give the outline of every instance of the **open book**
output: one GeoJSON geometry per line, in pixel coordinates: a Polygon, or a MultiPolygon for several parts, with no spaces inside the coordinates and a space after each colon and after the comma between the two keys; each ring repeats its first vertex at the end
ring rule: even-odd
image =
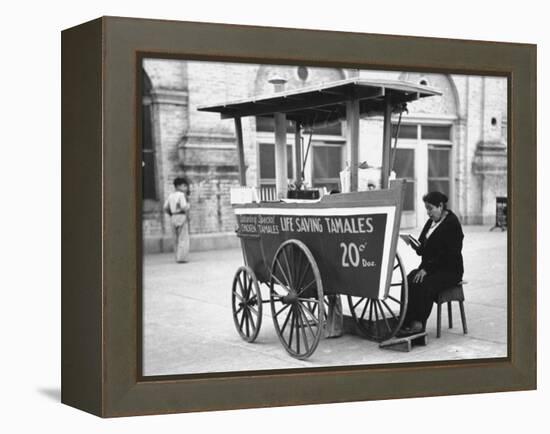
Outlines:
{"type": "Polygon", "coordinates": [[[420,242],[414,237],[410,234],[400,234],[400,238],[408,245],[414,248],[415,250],[419,248],[420,246],[420,242]]]}

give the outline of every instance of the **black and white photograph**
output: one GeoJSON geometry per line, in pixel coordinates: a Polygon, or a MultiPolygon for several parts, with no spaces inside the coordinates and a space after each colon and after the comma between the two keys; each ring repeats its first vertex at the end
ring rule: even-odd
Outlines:
{"type": "Polygon", "coordinates": [[[279,65],[188,60],[143,55],[140,76],[142,279],[141,298],[142,376],[157,376],[504,358],[508,357],[507,212],[509,83],[507,77],[419,71],[391,71],[300,65],[279,65]]]}
{"type": "Polygon", "coordinates": [[[2,34],[2,240],[2,336],[3,410],[0,431],[7,433],[149,434],[154,433],[322,434],[360,431],[441,434],[538,432],[548,425],[550,330],[549,203],[544,192],[550,184],[550,53],[550,32],[543,2],[396,0],[390,2],[287,0],[272,2],[206,0],[182,2],[130,0],[55,3],[25,0],[4,4],[2,34]]]}

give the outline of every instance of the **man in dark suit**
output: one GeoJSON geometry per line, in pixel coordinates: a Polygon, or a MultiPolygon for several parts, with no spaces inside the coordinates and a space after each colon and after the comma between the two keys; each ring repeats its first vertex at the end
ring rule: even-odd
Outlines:
{"type": "Polygon", "coordinates": [[[438,293],[462,280],[464,270],[463,266],[462,245],[464,236],[461,225],[457,217],[451,210],[447,209],[448,197],[440,192],[429,192],[423,199],[429,218],[424,227],[419,238],[419,247],[411,245],[422,258],[421,264],[408,275],[409,301],[403,325],[398,335],[405,336],[423,331],[438,293]]]}

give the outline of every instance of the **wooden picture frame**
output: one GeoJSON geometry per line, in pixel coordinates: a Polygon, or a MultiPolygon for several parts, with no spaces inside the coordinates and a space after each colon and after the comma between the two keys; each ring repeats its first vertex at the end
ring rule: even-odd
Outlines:
{"type": "Polygon", "coordinates": [[[287,29],[105,17],[62,31],[62,403],[105,417],[276,406],[536,389],[536,49],[535,45],[287,29]],[[508,77],[508,358],[498,359],[326,368],[302,371],[239,372],[230,374],[208,374],[166,378],[142,377],[138,358],[141,337],[139,332],[141,272],[139,163],[137,108],[139,99],[136,68],[143,53],[153,53],[167,58],[366,68],[497,75],[508,77]]]}

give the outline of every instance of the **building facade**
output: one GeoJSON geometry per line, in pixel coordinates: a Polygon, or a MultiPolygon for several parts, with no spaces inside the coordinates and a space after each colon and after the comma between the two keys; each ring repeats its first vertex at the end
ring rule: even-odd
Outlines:
{"type": "MultiPolygon", "coordinates": [[[[190,226],[192,251],[236,246],[238,241],[234,234],[235,220],[230,201],[230,189],[240,184],[234,124],[230,119],[222,120],[218,114],[198,111],[199,107],[243,99],[275,92],[269,79],[276,76],[285,80],[285,91],[353,77],[398,79],[437,88],[443,94],[410,103],[398,126],[398,115],[394,119],[393,135],[397,142],[393,168],[397,177],[409,180],[401,226],[414,229],[427,219],[421,197],[428,191],[441,190],[449,196],[449,205],[465,224],[494,224],[496,196],[507,196],[507,79],[502,77],[488,77],[294,66],[282,66],[153,59],[145,59],[142,70],[143,238],[145,252],[169,251],[172,247],[169,221],[162,213],[162,206],[176,176],[185,176],[190,182],[190,226]]],[[[326,186],[328,190],[339,189],[339,174],[346,166],[346,128],[342,123],[304,131],[302,140],[307,159],[303,166],[304,180],[312,187],[326,186]]],[[[247,185],[260,187],[267,192],[274,187],[275,180],[273,120],[266,118],[242,118],[247,185]]],[[[382,164],[382,117],[370,117],[360,121],[360,160],[375,168],[382,164]]],[[[293,126],[289,125],[287,138],[288,177],[293,180],[296,168],[292,159],[295,140],[293,126]]]]}

